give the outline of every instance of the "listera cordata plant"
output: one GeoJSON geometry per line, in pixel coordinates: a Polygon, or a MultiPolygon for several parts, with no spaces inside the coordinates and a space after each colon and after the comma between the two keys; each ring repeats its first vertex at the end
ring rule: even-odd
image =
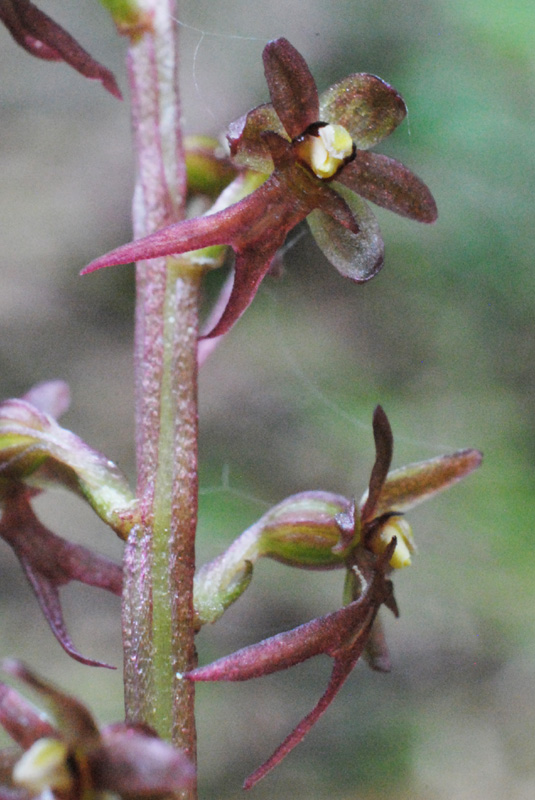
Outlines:
{"type": "Polygon", "coordinates": [[[288,498],[270,511],[233,543],[226,553],[200,569],[196,578],[197,612],[206,614],[209,622],[217,617],[241,585],[247,585],[254,564],[260,557],[269,557],[294,567],[309,569],[345,569],[344,606],[338,611],[316,619],[189,672],[183,678],[196,681],[243,681],[285,669],[322,653],[330,656],[334,663],[328,687],[313,710],[299,723],[268,760],[245,781],[244,788],[251,788],[287,755],[304,737],[330,704],[362,654],[375,670],[390,670],[390,659],[378,613],[382,604],[399,616],[390,575],[393,571],[410,565],[414,546],[411,528],[404,516],[406,512],[470,474],[482,461],[478,450],[464,450],[390,471],[393,452],[392,431],[385,412],[379,405],[374,411],[373,426],[376,454],[368,488],[358,504],[352,499],[326,492],[304,492],[288,498]]]}
{"type": "MultiPolygon", "coordinates": [[[[339,81],[320,96],[305,60],[284,37],[268,43],[263,52],[264,68],[272,103],[260,106],[230,125],[228,136],[231,158],[242,171],[207,215],[176,223],[99,258],[85,268],[85,273],[104,267],[155,257],[177,255],[218,245],[229,245],[235,253],[234,280],[231,295],[219,319],[208,335],[214,338],[227,332],[248,307],[289,231],[306,218],[317,244],[341,274],[359,283],[371,279],[383,265],[384,247],[377,221],[362,198],[417,221],[431,223],[437,218],[436,204],[426,184],[395,159],[367,151],[397,128],[407,113],[402,97],[384,81],[370,74],[355,74],[339,81]],[[260,182],[259,187],[233,205],[219,208],[260,182]]],[[[200,270],[204,260],[198,258],[200,270]]]]}
{"type": "MultiPolygon", "coordinates": [[[[179,267],[196,274],[221,264],[221,246],[230,246],[235,254],[233,286],[217,305],[221,309],[206,337],[226,334],[247,308],[290,230],[305,218],[319,246],[341,274],[359,283],[372,278],[383,264],[383,241],[367,200],[417,221],[432,223],[437,215],[434,199],[423,182],[399,162],[368,150],[392,132],[407,114],[402,97],[379,77],[354,73],[319,95],[305,60],[285,38],[268,43],[262,56],[272,104],[259,106],[229,126],[230,155],[222,158],[198,139],[186,154],[189,192],[217,198],[206,215],[173,224],[97,259],[85,271],[127,262],[190,253],[179,267]]],[[[343,607],[205,666],[193,667],[173,676],[173,688],[192,686],[195,681],[244,680],[284,669],[323,653],[334,659],[331,680],[318,703],[271,756],[244,784],[249,789],[300,742],[331,702],[361,656],[375,669],[386,671],[391,665],[379,615],[383,605],[398,616],[391,577],[394,570],[410,565],[414,544],[404,512],[468,475],[482,461],[479,451],[465,450],[390,472],[394,440],[386,414],[377,406],[373,420],[376,456],[367,491],[359,502],[330,492],[310,491],[286,498],[237,538],[223,554],[197,571],[193,588],[193,631],[217,620],[248,588],[257,561],[266,556],[296,569],[345,570],[343,607]]],[[[39,384],[21,398],[0,403],[0,537],[13,549],[58,642],[71,657],[90,666],[109,666],[79,653],[67,632],[60,602],[60,588],[73,579],[116,594],[124,593],[126,578],[141,578],[141,571],[123,572],[118,565],[55,535],[39,521],[32,504],[38,493],[58,485],[80,495],[123,541],[141,527],[139,502],[118,467],[56,422],[69,404],[68,388],[60,381],[39,384]]],[[[0,721],[19,749],[0,753],[0,800],[25,800],[33,796],[69,800],[115,796],[126,798],[196,797],[193,761],[156,736],[143,719],[132,719],[127,710],[128,722],[100,729],[82,703],[44,681],[19,662],[6,662],[3,669],[50,704],[55,721],[49,721],[12,687],[0,682],[0,721]]],[[[59,26],[27,0],[0,0],[0,19],[25,50],[42,59],[67,62],[85,76],[100,81],[114,96],[120,96],[114,77],[59,26]]],[[[132,44],[156,34],[156,13],[171,16],[173,3],[139,6],[132,0],[102,0],[132,44]]],[[[138,685],[149,694],[155,674],[146,674],[138,685]]],[[[153,613],[154,592],[147,606],[134,611],[145,618],[153,613]]],[[[134,653],[140,673],[153,666],[134,653]]],[[[179,719],[177,727],[187,728],[189,722],[179,719]]]]}

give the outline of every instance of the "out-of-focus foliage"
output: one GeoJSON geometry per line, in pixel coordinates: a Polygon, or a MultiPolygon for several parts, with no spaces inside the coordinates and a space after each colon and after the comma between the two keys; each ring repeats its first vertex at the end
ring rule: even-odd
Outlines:
{"type": "MultiPolygon", "coordinates": [[[[277,772],[255,791],[255,798],[424,800],[532,798],[535,786],[532,752],[535,740],[533,496],[535,364],[533,325],[535,282],[532,214],[534,37],[528,5],[517,0],[502,2],[397,0],[269,1],[252,4],[247,0],[185,0],[181,3],[184,107],[188,132],[217,133],[248,108],[268,100],[259,56],[267,40],[284,34],[305,56],[321,90],[352,70],[376,73],[400,90],[409,108],[409,118],[386,143],[382,151],[409,164],[433,190],[441,215],[432,230],[377,212],[386,244],[385,269],[369,286],[351,287],[329,269],[310,238],[293,236],[281,280],[268,279],[248,313],[205,366],[201,382],[202,485],[199,559],[210,559],[270,506],[292,493],[315,488],[351,496],[366,481],[373,459],[368,420],[377,401],[383,405],[397,434],[393,467],[463,447],[477,447],[486,453],[480,473],[410,517],[419,550],[412,569],[399,576],[395,587],[402,618],[387,622],[393,670],[389,677],[357,669],[327,717],[277,772]]],[[[79,279],[76,271],[94,255],[129,239],[131,177],[128,111],[65,69],[30,59],[0,30],[0,138],[2,286],[0,301],[1,397],[17,396],[38,380],[61,377],[73,388],[73,409],[64,422],[133,475],[131,376],[130,366],[132,275],[126,268],[79,279]]],[[[240,780],[308,709],[328,678],[328,661],[323,675],[303,664],[290,673],[236,686],[208,686],[199,688],[200,769],[206,797],[238,798],[240,780]]],[[[259,567],[252,587],[220,623],[198,636],[202,663],[339,607],[342,589],[338,575],[290,572],[282,565],[259,567]]],[[[87,689],[86,699],[103,722],[120,717],[120,677],[70,664],[41,623],[24,610],[30,595],[9,553],[0,553],[1,653],[22,657],[44,674],[71,691],[87,689]]],[[[39,6],[63,25],[126,84],[120,43],[99,4],[43,0],[39,6]]],[[[67,595],[78,645],[120,664],[116,599],[91,601],[77,588],[67,595]]],[[[74,501],[57,495],[41,501],[47,526],[118,558],[120,546],[74,501]]]]}

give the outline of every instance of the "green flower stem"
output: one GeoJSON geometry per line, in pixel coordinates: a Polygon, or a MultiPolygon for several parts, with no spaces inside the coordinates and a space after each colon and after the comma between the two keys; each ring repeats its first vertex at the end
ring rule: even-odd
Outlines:
{"type": "MultiPolygon", "coordinates": [[[[126,546],[124,567],[123,625],[125,701],[128,720],[149,723],[160,735],[182,749],[195,761],[196,745],[192,683],[176,679],[176,673],[191,669],[195,661],[193,602],[194,540],[197,517],[197,365],[198,307],[200,272],[184,260],[156,259],[136,264],[137,295],[135,353],[136,387],[136,436],[140,522],[132,529],[126,546]]],[[[133,212],[136,238],[183,218],[185,178],[176,69],[176,9],[173,0],[143,0],[144,9],[153,20],[153,30],[130,43],[129,70],[138,175],[133,212]]],[[[184,800],[193,800],[197,792],[193,789],[180,796],[184,800]]]]}

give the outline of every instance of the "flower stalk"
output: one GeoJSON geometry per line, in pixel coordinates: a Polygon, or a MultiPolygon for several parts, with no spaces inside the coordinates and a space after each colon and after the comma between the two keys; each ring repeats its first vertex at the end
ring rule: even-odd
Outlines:
{"type": "MultiPolygon", "coordinates": [[[[193,584],[194,564],[194,539],[197,516],[197,365],[198,305],[200,274],[189,262],[170,257],[138,262],[136,270],[137,295],[135,349],[136,416],[136,442],[138,473],[139,524],[134,526],[127,543],[124,565],[123,622],[126,720],[148,723],[163,737],[185,751],[194,763],[195,757],[194,694],[188,681],[177,681],[175,675],[194,664],[193,584]]],[[[142,236],[183,218],[186,180],[181,133],[177,79],[175,5],[173,1],[143,0],[143,10],[152,22],[152,29],[131,39],[128,58],[138,176],[133,209],[135,236],[142,236]]],[[[184,798],[195,798],[195,788],[187,788],[184,798]]]]}

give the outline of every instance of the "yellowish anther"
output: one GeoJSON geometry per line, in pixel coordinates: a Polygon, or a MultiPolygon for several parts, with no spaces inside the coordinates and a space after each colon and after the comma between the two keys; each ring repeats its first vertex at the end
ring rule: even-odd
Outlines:
{"type": "Polygon", "coordinates": [[[391,541],[394,536],[396,537],[396,546],[393,554],[389,562],[391,567],[398,569],[411,565],[412,561],[411,554],[416,550],[411,527],[404,517],[391,517],[382,529],[372,545],[372,549],[378,554],[383,552],[391,541]]]}
{"type": "Polygon", "coordinates": [[[65,744],[57,739],[49,738],[43,738],[38,740],[28,749],[14,766],[12,778],[14,783],[26,789],[33,794],[39,794],[47,789],[66,791],[72,787],[73,777],[67,764],[68,750],[65,744]]]}
{"type": "Polygon", "coordinates": [[[298,146],[299,157],[308,164],[315,174],[320,178],[331,178],[353,152],[353,142],[348,132],[343,126],[336,124],[329,124],[318,129],[317,135],[308,134],[298,146]]]}

